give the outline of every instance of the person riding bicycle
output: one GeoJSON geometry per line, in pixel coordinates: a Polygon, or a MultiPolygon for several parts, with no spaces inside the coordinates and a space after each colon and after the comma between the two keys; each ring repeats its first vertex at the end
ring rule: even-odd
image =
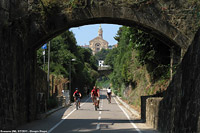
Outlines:
{"type": "Polygon", "coordinates": [[[112,91],[110,87],[107,89],[107,98],[110,99],[110,103],[111,101],[111,97],[112,91]]]}
{"type": "Polygon", "coordinates": [[[95,98],[97,98],[97,105],[98,103],[97,107],[99,108],[99,96],[100,98],[99,89],[95,86],[94,86],[92,91],[91,92],[91,96],[92,100],[94,103],[95,105],[95,98]]]}
{"type": "Polygon", "coordinates": [[[80,100],[81,94],[78,89],[77,87],[74,93],[73,94],[74,99],[75,103],[77,99],[78,101],[79,107],[80,109],[80,100]]]}

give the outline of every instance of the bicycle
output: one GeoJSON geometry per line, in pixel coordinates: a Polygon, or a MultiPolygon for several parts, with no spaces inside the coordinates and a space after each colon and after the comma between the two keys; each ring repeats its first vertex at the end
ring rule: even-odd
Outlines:
{"type": "Polygon", "coordinates": [[[110,102],[111,104],[111,95],[108,95],[107,99],[109,104],[110,102]]]}
{"type": "Polygon", "coordinates": [[[94,101],[95,111],[97,111],[98,105],[99,107],[98,102],[99,98],[96,96],[94,96],[94,101]]]}
{"type": "Polygon", "coordinates": [[[78,110],[79,106],[79,102],[78,98],[80,97],[76,97],[76,101],[75,106],[76,104],[76,110],[78,110]]]}

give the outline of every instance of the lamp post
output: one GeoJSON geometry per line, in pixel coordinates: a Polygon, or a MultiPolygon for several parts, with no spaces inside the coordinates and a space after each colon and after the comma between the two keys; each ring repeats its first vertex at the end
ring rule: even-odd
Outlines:
{"type": "MultiPolygon", "coordinates": [[[[49,73],[50,69],[50,44],[51,42],[49,40],[48,53],[48,69],[47,78],[48,86],[48,90],[47,99],[49,99],[50,89],[50,84],[49,77],[50,73],[49,75],[50,71],[49,73]]],[[[53,95],[53,91],[52,92],[52,97],[53,95]]],[[[52,88],[53,89],[53,85],[52,88]]]]}
{"type": "Polygon", "coordinates": [[[72,84],[71,79],[71,63],[77,60],[75,59],[71,59],[69,63],[69,90],[70,100],[70,102],[72,97],[71,96],[71,82],[72,84]]]}

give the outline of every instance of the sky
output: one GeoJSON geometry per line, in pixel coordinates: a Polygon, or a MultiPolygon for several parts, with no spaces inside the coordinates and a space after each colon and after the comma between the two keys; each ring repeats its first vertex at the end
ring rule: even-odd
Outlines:
{"type": "MultiPolygon", "coordinates": [[[[74,28],[71,28],[70,31],[72,31],[75,35],[77,41],[77,45],[89,45],[89,41],[93,39],[98,36],[98,31],[100,24],[95,24],[93,25],[87,25],[74,28]]],[[[101,24],[101,25],[103,32],[103,39],[107,41],[110,44],[108,45],[113,45],[117,44],[117,42],[114,38],[115,35],[116,37],[117,32],[121,26],[122,25],[105,24],[101,24]]]]}

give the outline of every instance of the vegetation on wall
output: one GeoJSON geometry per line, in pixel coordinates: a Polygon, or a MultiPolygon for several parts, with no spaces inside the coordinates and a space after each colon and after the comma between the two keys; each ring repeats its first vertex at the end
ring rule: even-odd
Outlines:
{"type": "Polygon", "coordinates": [[[104,76],[100,78],[96,81],[96,87],[97,85],[100,89],[104,88],[108,88],[110,85],[110,79],[109,81],[108,77],[104,76]]]}
{"type": "Polygon", "coordinates": [[[113,70],[112,74],[109,77],[111,83],[115,93],[129,100],[129,102],[135,105],[140,106],[140,95],[151,95],[165,90],[168,84],[170,76],[169,74],[170,62],[170,51],[169,47],[164,44],[153,36],[135,28],[123,26],[119,30],[117,35],[115,38],[118,42],[118,47],[111,50],[106,56],[105,63],[111,66],[113,70]]]}
{"type": "Polygon", "coordinates": [[[97,62],[98,65],[98,60],[105,60],[106,57],[110,50],[108,49],[102,49],[102,50],[95,54],[95,58],[97,62]]]}
{"type": "Polygon", "coordinates": [[[170,55],[169,47],[168,47],[158,40],[152,36],[139,30],[130,27],[126,27],[124,26],[118,31],[118,35],[114,38],[119,42],[118,44],[118,48],[112,49],[111,51],[106,58],[105,62],[113,67],[114,71],[113,73],[113,77],[119,77],[114,83],[118,88],[121,83],[122,82],[127,83],[132,82],[133,78],[133,74],[131,73],[130,73],[134,67],[132,67],[132,63],[135,63],[136,67],[135,70],[136,69],[141,66],[145,65],[150,75],[150,77],[152,82],[157,80],[163,76],[163,78],[169,78],[169,72],[168,74],[170,59],[169,55],[170,55]]]}

